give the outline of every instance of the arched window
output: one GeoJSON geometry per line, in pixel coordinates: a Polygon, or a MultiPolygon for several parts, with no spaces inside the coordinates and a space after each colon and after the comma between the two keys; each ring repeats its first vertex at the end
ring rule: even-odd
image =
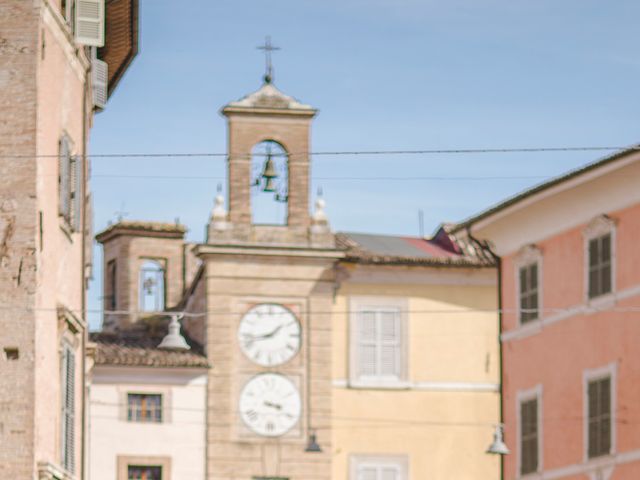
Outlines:
{"type": "Polygon", "coordinates": [[[156,312],[163,311],[165,306],[165,269],[161,261],[149,259],[145,259],[142,264],[140,270],[140,285],[139,283],[140,299],[139,310],[142,312],[156,312]]]}
{"type": "Polygon", "coordinates": [[[252,223],[256,224],[279,225],[286,225],[288,214],[288,191],[289,187],[288,168],[288,155],[283,146],[272,140],[266,140],[256,145],[252,152],[252,188],[251,199],[252,223]]]}

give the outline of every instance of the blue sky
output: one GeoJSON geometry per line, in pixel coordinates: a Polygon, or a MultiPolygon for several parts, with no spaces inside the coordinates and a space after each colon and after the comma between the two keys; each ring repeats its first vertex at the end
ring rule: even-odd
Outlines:
{"type": "MultiPolygon", "coordinates": [[[[91,142],[91,153],[226,152],[226,130],[220,107],[259,88],[265,60],[256,48],[268,34],[282,50],[274,54],[275,83],[281,90],[321,110],[313,126],[313,151],[629,145],[640,141],[639,51],[636,24],[640,9],[638,1],[565,0],[342,0],[190,0],[178,3],[167,0],[140,0],[140,52],[101,114],[96,116],[91,142]]],[[[459,177],[453,180],[372,181],[335,180],[313,181],[323,188],[329,217],[335,230],[407,234],[418,234],[418,209],[423,209],[428,234],[442,221],[458,221],[540,181],[599,158],[603,152],[566,153],[316,157],[313,161],[313,177],[361,177],[366,176],[459,177]],[[480,176],[523,177],[497,180],[459,179],[480,176]]],[[[96,232],[104,228],[120,209],[128,212],[128,219],[172,221],[177,217],[189,227],[188,239],[201,242],[218,180],[204,177],[225,177],[223,158],[95,158],[92,166],[96,232]],[[116,178],[111,175],[148,175],[201,177],[196,179],[116,178]]],[[[90,290],[90,309],[101,309],[101,251],[95,248],[95,277],[90,290]]],[[[99,314],[89,317],[93,326],[99,325],[99,314]]]]}

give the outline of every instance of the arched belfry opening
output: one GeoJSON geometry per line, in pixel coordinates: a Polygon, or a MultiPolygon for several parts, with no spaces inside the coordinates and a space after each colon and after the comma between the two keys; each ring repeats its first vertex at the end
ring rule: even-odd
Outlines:
{"type": "Polygon", "coordinates": [[[253,225],[288,225],[289,171],[288,153],[283,145],[270,139],[259,143],[252,149],[251,172],[251,212],[253,225]]]}

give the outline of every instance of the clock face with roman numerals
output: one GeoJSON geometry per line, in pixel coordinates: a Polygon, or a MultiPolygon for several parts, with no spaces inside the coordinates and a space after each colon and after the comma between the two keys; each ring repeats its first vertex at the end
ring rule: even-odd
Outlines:
{"type": "Polygon", "coordinates": [[[243,422],[253,431],[259,435],[273,437],[284,435],[298,423],[301,413],[301,401],[299,392],[295,385],[285,376],[278,374],[267,373],[258,375],[249,380],[240,394],[239,411],[243,422]]]}
{"type": "Polygon", "coordinates": [[[301,325],[293,313],[282,305],[276,304],[261,304],[252,308],[242,318],[238,331],[238,339],[240,347],[244,354],[256,364],[269,367],[284,364],[296,355],[300,348],[301,325]]]}

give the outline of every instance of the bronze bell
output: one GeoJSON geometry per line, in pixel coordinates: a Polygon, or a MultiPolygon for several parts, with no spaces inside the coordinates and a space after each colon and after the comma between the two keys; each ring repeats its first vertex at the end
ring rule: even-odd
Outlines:
{"type": "Polygon", "coordinates": [[[273,177],[264,177],[266,178],[266,182],[264,188],[263,187],[263,192],[274,192],[276,191],[274,179],[273,177]]]}
{"type": "Polygon", "coordinates": [[[266,181],[265,185],[263,189],[264,192],[275,192],[275,184],[274,179],[278,176],[275,169],[271,155],[270,150],[267,155],[267,159],[265,163],[263,171],[262,176],[266,181]]]}

